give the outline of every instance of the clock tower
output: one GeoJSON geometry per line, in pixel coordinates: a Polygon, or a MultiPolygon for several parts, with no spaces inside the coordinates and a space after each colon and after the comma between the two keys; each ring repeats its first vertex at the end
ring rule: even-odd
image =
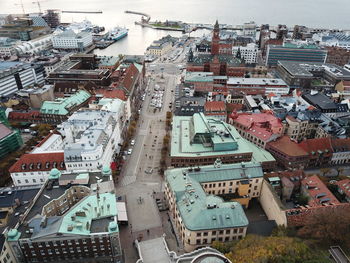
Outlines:
{"type": "Polygon", "coordinates": [[[219,53],[219,47],[220,37],[219,32],[220,34],[220,30],[219,26],[218,21],[217,19],[216,22],[214,26],[212,41],[211,54],[214,55],[218,55],[219,53]]]}

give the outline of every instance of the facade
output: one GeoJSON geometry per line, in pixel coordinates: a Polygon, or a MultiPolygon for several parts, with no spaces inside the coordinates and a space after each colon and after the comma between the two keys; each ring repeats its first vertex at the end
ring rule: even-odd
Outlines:
{"type": "Polygon", "coordinates": [[[266,63],[267,66],[276,66],[278,61],[293,61],[314,62],[325,63],[327,56],[327,50],[320,49],[318,46],[311,44],[303,44],[285,43],[281,46],[277,46],[271,45],[267,46],[266,63]]]}
{"type": "Polygon", "coordinates": [[[242,138],[234,127],[222,121],[207,117],[202,113],[198,113],[191,116],[174,116],[173,123],[170,158],[171,158],[171,166],[178,167],[188,167],[202,165],[212,165],[218,157],[224,163],[229,163],[248,162],[253,161],[261,164],[263,168],[267,170],[273,168],[275,164],[275,160],[269,153],[250,142],[242,138]]]}
{"type": "Polygon", "coordinates": [[[51,49],[52,47],[51,35],[46,35],[27,41],[21,43],[16,46],[16,53],[19,55],[38,54],[43,51],[51,49]]]}
{"type": "Polygon", "coordinates": [[[226,242],[241,239],[246,235],[248,221],[240,203],[235,200],[230,202],[225,202],[217,195],[228,193],[230,188],[233,193],[241,194],[247,199],[249,180],[252,180],[256,193],[258,193],[261,183],[259,184],[262,175],[261,166],[249,163],[240,165],[242,164],[230,165],[222,165],[218,160],[214,166],[205,166],[194,169],[177,169],[167,170],[165,174],[166,178],[165,195],[167,201],[169,205],[169,211],[185,250],[187,252],[195,250],[197,248],[210,245],[214,241],[226,242]],[[248,173],[241,174],[246,167],[248,173]],[[255,180],[258,181],[255,186],[255,180]]]}
{"type": "Polygon", "coordinates": [[[42,122],[46,123],[59,124],[68,119],[68,117],[78,109],[88,102],[88,101],[91,96],[87,91],[83,90],[78,90],[77,92],[69,97],[63,98],[59,98],[53,101],[44,101],[40,109],[40,113],[42,122]]]}
{"type": "Polygon", "coordinates": [[[338,139],[332,138],[331,141],[332,150],[333,152],[331,162],[332,165],[347,164],[350,162],[350,139],[338,139]]]}
{"type": "Polygon", "coordinates": [[[39,66],[31,66],[30,64],[26,64],[19,62],[2,62],[0,66],[0,96],[8,96],[14,94],[18,90],[37,84],[44,84],[44,69],[39,66]]]}
{"type": "Polygon", "coordinates": [[[20,42],[20,41],[8,38],[0,38],[0,56],[7,56],[9,57],[17,54],[16,51],[16,47],[20,42]]]}
{"type": "Polygon", "coordinates": [[[309,157],[308,167],[321,167],[329,165],[331,161],[333,152],[330,140],[330,138],[318,138],[316,139],[311,139],[305,140],[303,141],[299,144],[302,149],[308,153],[309,157]]]}
{"type": "Polygon", "coordinates": [[[208,116],[210,118],[215,118],[221,121],[226,122],[227,118],[226,105],[225,101],[206,101],[204,105],[204,115],[208,116]]]}
{"type": "Polygon", "coordinates": [[[267,95],[271,93],[277,95],[285,95],[289,93],[289,86],[281,79],[257,78],[236,78],[230,77],[227,81],[227,88],[234,91],[238,93],[242,92],[247,95],[258,95],[256,94],[267,95]]]}
{"type": "Polygon", "coordinates": [[[282,124],[280,119],[271,114],[267,113],[251,113],[253,114],[246,113],[242,113],[238,114],[234,113],[230,115],[229,122],[231,124],[235,127],[241,136],[251,142],[262,148],[265,148],[268,142],[276,139],[284,134],[284,128],[282,124]]]}
{"type": "Polygon", "coordinates": [[[232,49],[232,53],[236,58],[238,50],[240,51],[240,57],[244,59],[245,63],[250,64],[256,64],[257,62],[258,52],[258,48],[256,44],[254,43],[249,43],[251,44],[247,44],[247,46],[233,46],[232,49]]]}
{"type": "Polygon", "coordinates": [[[293,141],[287,136],[283,136],[275,141],[268,142],[266,146],[266,150],[270,152],[274,157],[279,164],[286,169],[305,169],[308,165],[308,156],[309,158],[308,152],[301,148],[297,143],[293,141]]]}
{"type": "Polygon", "coordinates": [[[93,41],[92,40],[92,33],[90,32],[83,32],[75,33],[75,32],[71,30],[67,30],[67,31],[52,36],[52,42],[53,48],[67,50],[77,50],[81,51],[92,45],[93,41]]]}
{"type": "Polygon", "coordinates": [[[52,169],[48,183],[44,185],[34,199],[30,207],[23,216],[26,221],[21,221],[16,228],[10,229],[6,235],[6,241],[17,262],[58,262],[62,263],[71,262],[96,262],[100,263],[111,262],[122,262],[122,252],[119,235],[117,203],[113,188],[110,169],[106,166],[100,173],[90,174],[76,174],[80,181],[90,182],[77,185],[64,184],[60,186],[59,181],[66,175],[61,175],[60,171],[52,169]],[[102,179],[100,183],[92,182],[96,176],[102,179]],[[49,195],[51,200],[46,199],[49,195]]]}
{"type": "Polygon", "coordinates": [[[338,192],[343,195],[344,195],[346,201],[349,202],[350,202],[350,179],[342,179],[344,180],[337,181],[336,184],[338,188],[338,192]]]}
{"type": "Polygon", "coordinates": [[[154,41],[151,46],[150,45],[147,49],[147,53],[153,55],[158,56],[162,56],[169,52],[170,51],[172,47],[172,43],[168,42],[158,41],[154,41]]]}
{"type": "MultiPolygon", "coordinates": [[[[327,58],[326,63],[335,64],[341,66],[343,66],[349,63],[350,61],[350,48],[348,49],[337,47],[327,47],[327,58]]],[[[350,40],[349,43],[350,45],[350,40]]]]}
{"type": "Polygon", "coordinates": [[[10,153],[18,149],[23,143],[21,136],[18,130],[13,130],[8,127],[4,123],[0,122],[0,158],[4,157],[10,153]]]}
{"type": "Polygon", "coordinates": [[[118,105],[114,108],[117,108],[118,112],[107,110],[85,110],[76,112],[65,122],[61,124],[60,131],[65,138],[64,143],[64,161],[66,165],[67,171],[80,171],[84,172],[89,171],[95,171],[100,169],[104,166],[110,166],[113,159],[114,155],[119,153],[121,143],[122,143],[121,135],[125,120],[123,108],[125,103],[119,100],[117,101],[118,105]]]}
{"type": "Polygon", "coordinates": [[[54,96],[54,86],[52,85],[45,85],[41,87],[38,87],[23,89],[17,92],[17,95],[21,97],[23,101],[24,101],[32,108],[36,109],[40,109],[42,105],[45,101],[53,101],[55,97],[54,96]]]}

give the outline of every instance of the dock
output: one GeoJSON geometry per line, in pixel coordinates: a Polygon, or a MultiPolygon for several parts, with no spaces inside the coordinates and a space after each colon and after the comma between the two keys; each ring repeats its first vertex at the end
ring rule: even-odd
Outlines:
{"type": "Polygon", "coordinates": [[[69,10],[62,10],[62,13],[79,13],[94,14],[101,14],[104,13],[100,10],[96,11],[85,11],[69,10]]]}

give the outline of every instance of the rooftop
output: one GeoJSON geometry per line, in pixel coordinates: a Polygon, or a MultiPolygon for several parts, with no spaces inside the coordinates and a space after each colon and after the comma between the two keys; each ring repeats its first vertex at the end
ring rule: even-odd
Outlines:
{"type": "Polygon", "coordinates": [[[230,77],[229,79],[228,77],[227,85],[255,85],[259,86],[263,85],[276,86],[283,86],[287,87],[288,86],[282,79],[278,79],[260,78],[236,78],[230,77]]]}
{"type": "Polygon", "coordinates": [[[336,182],[336,184],[347,197],[350,197],[350,179],[348,178],[349,179],[344,179],[340,181],[336,182]]]}
{"type": "Polygon", "coordinates": [[[305,158],[308,154],[305,150],[300,147],[297,143],[293,141],[287,136],[282,136],[284,137],[281,137],[275,141],[273,141],[269,142],[269,145],[290,156],[294,156],[298,157],[301,156],[305,156],[305,158]]]}
{"type": "Polygon", "coordinates": [[[1,140],[13,133],[13,131],[8,127],[6,125],[2,123],[0,123],[0,140],[1,140]]]}
{"type": "Polygon", "coordinates": [[[303,94],[302,97],[308,101],[310,103],[316,107],[317,107],[323,110],[333,110],[337,108],[337,106],[335,102],[333,101],[328,97],[322,93],[318,92],[314,93],[303,94]]]}
{"type": "Polygon", "coordinates": [[[253,153],[253,157],[257,162],[272,161],[275,159],[267,151],[258,148],[253,144],[242,138],[234,127],[224,122],[204,116],[204,113],[197,113],[192,116],[175,116],[173,119],[173,125],[171,145],[171,157],[187,157],[210,156],[214,156],[230,154],[236,154],[253,153]]]}
{"type": "Polygon", "coordinates": [[[40,110],[41,113],[46,114],[65,115],[69,114],[71,108],[79,105],[83,103],[91,97],[90,93],[84,90],[79,90],[74,94],[67,98],[59,98],[54,101],[44,101],[40,110]]]}
{"type": "MultiPolygon", "coordinates": [[[[205,193],[201,185],[202,182],[216,181],[218,177],[222,179],[226,177],[234,179],[237,176],[242,176],[238,173],[242,172],[242,167],[237,166],[225,167],[220,172],[220,167],[214,168],[212,167],[204,168],[203,165],[200,169],[204,169],[199,175],[196,171],[192,172],[188,172],[188,169],[173,169],[165,171],[166,180],[171,191],[173,191],[175,196],[177,207],[181,215],[181,217],[187,229],[194,231],[210,229],[217,229],[239,227],[244,227],[248,225],[248,221],[241,205],[236,202],[224,202],[223,199],[213,195],[209,195],[205,193]],[[219,176],[215,172],[215,168],[219,172],[219,176]],[[230,170],[239,169],[236,171],[230,171],[230,170]],[[205,175],[205,179],[201,177],[205,175]]],[[[262,176],[261,168],[258,164],[257,168],[253,163],[252,170],[249,170],[252,174],[262,176]]]]}

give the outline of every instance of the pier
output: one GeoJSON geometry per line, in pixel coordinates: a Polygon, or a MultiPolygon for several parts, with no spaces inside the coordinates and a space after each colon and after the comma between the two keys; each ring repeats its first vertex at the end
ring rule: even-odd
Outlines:
{"type": "Polygon", "coordinates": [[[79,13],[94,14],[101,14],[104,13],[100,10],[96,11],[85,11],[69,10],[62,10],[62,13],[79,13]]]}
{"type": "Polygon", "coordinates": [[[150,21],[151,17],[151,16],[145,13],[134,11],[132,11],[126,10],[125,13],[140,15],[142,16],[141,21],[141,23],[148,23],[150,21]],[[145,17],[146,17],[146,19],[142,18],[145,17]]]}

